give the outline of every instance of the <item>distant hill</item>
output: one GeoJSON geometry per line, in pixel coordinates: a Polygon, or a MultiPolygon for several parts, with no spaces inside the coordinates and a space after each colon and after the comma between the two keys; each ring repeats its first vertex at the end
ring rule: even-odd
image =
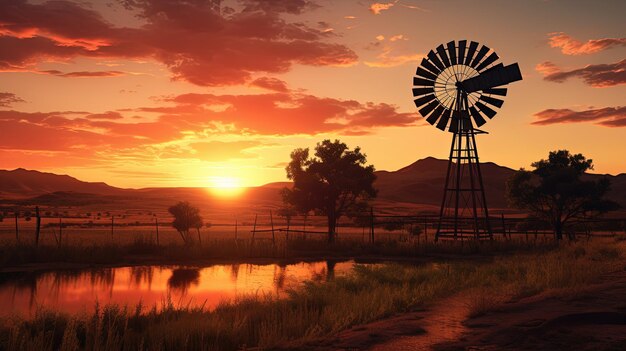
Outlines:
{"type": "MultiPolygon", "coordinates": [[[[378,197],[382,199],[423,204],[440,205],[442,200],[442,193],[446,177],[448,161],[430,157],[416,161],[410,165],[395,171],[376,171],[377,179],[375,185],[379,190],[378,197]]],[[[489,207],[502,208],[508,207],[505,195],[505,182],[513,175],[515,170],[495,164],[491,162],[481,163],[481,171],[489,207]]],[[[611,181],[611,191],[607,197],[620,203],[626,208],[626,174],[621,174],[616,176],[606,175],[611,181]]],[[[605,175],[587,174],[583,178],[594,180],[605,175]]]]}
{"type": "MultiPolygon", "coordinates": [[[[397,201],[436,205],[440,205],[442,200],[442,193],[447,171],[448,161],[429,157],[417,161],[410,165],[395,171],[376,171],[377,179],[375,186],[379,189],[379,198],[397,201]]],[[[515,171],[509,168],[500,166],[490,163],[481,163],[481,170],[487,198],[487,202],[490,207],[506,207],[505,192],[505,182],[515,171]]]]}
{"type": "Polygon", "coordinates": [[[12,198],[19,197],[37,196],[54,192],[72,192],[110,195],[122,191],[122,189],[110,186],[102,182],[84,182],[67,175],[60,175],[19,168],[14,170],[0,170],[0,196],[12,198]]]}
{"type": "MultiPolygon", "coordinates": [[[[152,203],[169,202],[173,199],[184,199],[194,202],[214,202],[208,191],[202,188],[161,188],[125,189],[113,187],[101,182],[84,182],[70,176],[20,169],[10,171],[0,170],[0,200],[21,198],[21,204],[63,204],[72,205],[103,203],[111,203],[123,201],[130,203],[145,201],[152,203]]],[[[440,206],[448,161],[429,157],[418,161],[396,171],[378,171],[375,186],[379,191],[377,200],[384,201],[431,205],[440,206]]],[[[488,205],[495,208],[507,208],[505,196],[505,183],[515,170],[489,162],[481,165],[488,205]]],[[[230,202],[244,202],[256,206],[277,204],[281,200],[280,189],[290,185],[290,182],[275,182],[258,187],[248,188],[240,199],[234,199],[230,202]]],[[[612,189],[608,197],[620,203],[626,208],[626,173],[615,176],[607,176],[611,181],[612,189]]],[[[586,179],[597,179],[603,175],[587,174],[586,179]]],[[[227,200],[219,199],[222,204],[227,200]]]]}

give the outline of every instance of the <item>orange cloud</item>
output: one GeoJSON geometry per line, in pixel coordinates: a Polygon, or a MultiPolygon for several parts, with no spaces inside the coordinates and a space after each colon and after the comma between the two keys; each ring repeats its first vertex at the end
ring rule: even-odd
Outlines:
{"type": "Polygon", "coordinates": [[[168,105],[94,113],[75,111],[41,112],[30,113],[11,110],[0,111],[0,130],[11,130],[0,138],[0,149],[74,153],[78,150],[91,153],[108,152],[119,153],[124,149],[149,148],[163,149],[158,145],[183,143],[190,146],[180,149],[165,148],[169,156],[209,159],[210,153],[220,145],[230,151],[223,154],[236,155],[235,151],[227,148],[236,146],[243,150],[255,145],[237,144],[202,143],[208,136],[216,134],[277,135],[314,134],[331,132],[341,134],[370,131],[376,128],[391,126],[414,126],[416,114],[398,112],[396,107],[388,104],[324,98],[303,94],[287,92],[251,95],[184,94],[162,100],[168,105]],[[148,117],[147,122],[125,117],[123,113],[132,113],[148,117]]]}
{"type": "Polygon", "coordinates": [[[559,69],[557,66],[550,62],[545,62],[537,65],[536,70],[544,75],[544,80],[561,83],[571,78],[577,77],[581,79],[587,84],[594,87],[607,87],[626,84],[626,59],[612,64],[604,64],[588,65],[582,68],[567,71],[559,69]]]}
{"type": "Polygon", "coordinates": [[[260,77],[251,82],[250,85],[256,87],[278,92],[288,92],[289,90],[285,82],[279,79],[270,77],[260,77]]]}
{"type": "Polygon", "coordinates": [[[553,48],[560,48],[562,53],[566,55],[572,55],[593,54],[613,47],[622,46],[626,46],[626,38],[608,38],[589,40],[586,42],[582,42],[574,39],[570,36],[562,32],[558,32],[549,34],[549,45],[553,48]]]}
{"type": "Polygon", "coordinates": [[[229,142],[219,141],[196,142],[186,145],[172,145],[165,148],[157,153],[160,158],[198,159],[203,161],[214,162],[226,161],[235,159],[254,158],[258,155],[250,151],[251,148],[262,146],[261,142],[255,141],[242,140],[229,142]]]}
{"type": "MultiPolygon", "coordinates": [[[[33,5],[24,0],[0,1],[0,70],[9,71],[32,70],[37,63],[50,58],[62,60],[80,56],[99,58],[143,58],[156,59],[168,67],[173,77],[203,86],[220,86],[246,83],[254,73],[280,73],[288,71],[294,63],[314,66],[347,65],[357,62],[356,53],[343,45],[326,41],[335,35],[327,28],[317,29],[300,22],[288,22],[282,18],[282,14],[298,14],[317,6],[313,2],[304,0],[290,1],[242,0],[243,8],[238,12],[229,11],[228,17],[219,15],[208,1],[173,2],[157,0],[137,0],[124,2],[128,10],[137,14],[144,23],[138,27],[116,27],[105,20],[98,12],[74,2],[64,1],[51,1],[33,5]]],[[[85,72],[75,72],[74,76],[95,76],[85,72]]]]}
{"type": "Polygon", "coordinates": [[[394,67],[402,65],[409,63],[416,63],[426,56],[422,54],[406,54],[394,55],[392,49],[386,48],[382,53],[377,56],[375,61],[364,61],[365,65],[372,67],[383,68],[394,67]]]}
{"type": "Polygon", "coordinates": [[[398,1],[391,3],[375,3],[371,4],[369,9],[374,15],[378,15],[383,11],[388,10],[394,6],[397,2],[398,1]]]}
{"type": "Polygon", "coordinates": [[[549,109],[539,112],[534,115],[538,119],[531,124],[536,125],[547,125],[563,123],[593,123],[604,126],[611,127],[626,127],[626,106],[620,106],[616,107],[609,107],[579,111],[575,111],[570,109],[549,109]]]}

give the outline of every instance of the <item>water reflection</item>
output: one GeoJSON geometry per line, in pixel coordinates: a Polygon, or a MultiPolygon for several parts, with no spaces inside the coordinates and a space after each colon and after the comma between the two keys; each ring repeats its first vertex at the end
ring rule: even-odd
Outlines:
{"type": "Polygon", "coordinates": [[[168,287],[173,290],[177,290],[184,296],[187,292],[192,283],[195,287],[199,284],[199,280],[200,276],[199,269],[193,269],[181,268],[179,269],[174,269],[171,276],[167,282],[168,287]]]}
{"type": "Polygon", "coordinates": [[[213,308],[222,300],[231,300],[240,294],[281,294],[288,289],[295,287],[305,280],[325,281],[347,272],[354,266],[353,262],[322,261],[313,263],[257,265],[245,264],[218,265],[207,267],[178,267],[146,266],[43,272],[0,273],[0,315],[5,316],[15,314],[30,317],[40,307],[74,313],[85,311],[92,312],[96,301],[100,304],[114,303],[133,306],[140,302],[147,307],[158,306],[168,298],[175,304],[186,305],[190,303],[204,304],[207,308],[213,308]]]}

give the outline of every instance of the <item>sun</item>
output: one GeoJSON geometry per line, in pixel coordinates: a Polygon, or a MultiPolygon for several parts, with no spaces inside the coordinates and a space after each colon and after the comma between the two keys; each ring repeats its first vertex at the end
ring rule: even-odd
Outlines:
{"type": "Polygon", "coordinates": [[[242,193],[244,189],[241,184],[241,179],[236,177],[220,176],[213,176],[208,178],[209,182],[208,188],[210,192],[216,195],[229,197],[236,196],[242,193]]]}

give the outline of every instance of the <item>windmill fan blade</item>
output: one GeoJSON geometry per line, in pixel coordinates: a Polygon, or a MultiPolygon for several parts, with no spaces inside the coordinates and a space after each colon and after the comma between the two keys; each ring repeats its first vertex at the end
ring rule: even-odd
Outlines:
{"type": "Polygon", "coordinates": [[[423,105],[435,99],[435,95],[433,94],[428,94],[430,95],[426,95],[414,100],[414,102],[417,108],[419,108],[423,105]]]}
{"type": "Polygon", "coordinates": [[[476,67],[476,70],[479,71],[479,72],[490,64],[496,61],[499,57],[495,52],[492,52],[481,64],[476,67]]]}
{"type": "Polygon", "coordinates": [[[488,70],[472,78],[466,80],[459,83],[460,87],[468,94],[477,91],[492,88],[510,83],[515,81],[522,80],[521,72],[517,63],[505,66],[488,70]]]}
{"type": "Polygon", "coordinates": [[[434,93],[434,88],[414,88],[412,89],[413,93],[414,98],[415,97],[432,93],[434,93]]]}
{"type": "Polygon", "coordinates": [[[460,41],[459,42],[459,48],[458,63],[463,65],[464,61],[466,48],[467,40],[462,40],[460,41]]]}
{"type": "Polygon", "coordinates": [[[442,71],[446,68],[443,64],[439,59],[435,53],[431,50],[427,55],[430,61],[434,64],[442,71]]]}
{"type": "Polygon", "coordinates": [[[456,65],[457,63],[457,59],[456,50],[455,41],[451,41],[447,43],[447,48],[450,59],[451,65],[456,65]]]}
{"type": "Polygon", "coordinates": [[[486,123],[485,119],[482,116],[478,110],[473,106],[469,108],[472,116],[473,117],[477,127],[480,127],[486,123]]]}
{"type": "Polygon", "coordinates": [[[475,104],[480,110],[482,112],[486,115],[491,119],[492,118],[496,115],[496,112],[494,110],[483,104],[479,101],[478,100],[475,104]]]}
{"type": "Polygon", "coordinates": [[[483,45],[474,59],[470,65],[471,66],[475,68],[478,64],[480,62],[490,49],[490,48],[484,45],[483,45]]]}
{"type": "Polygon", "coordinates": [[[451,115],[452,115],[451,122],[449,126],[449,131],[455,133],[458,131],[458,124],[459,120],[458,115],[458,111],[454,110],[451,115]]]}
{"type": "Polygon", "coordinates": [[[421,66],[425,68],[431,72],[435,74],[438,74],[442,71],[434,65],[428,60],[424,58],[423,60],[422,58],[421,66]]]}
{"type": "Polygon", "coordinates": [[[436,127],[441,130],[445,130],[451,114],[451,110],[447,109],[443,112],[443,113],[441,118],[437,124],[436,127]]]}
{"type": "Polygon", "coordinates": [[[436,75],[420,67],[416,69],[416,75],[429,79],[434,80],[438,77],[436,75]]]}
{"type": "Polygon", "coordinates": [[[413,80],[413,85],[416,86],[434,86],[435,82],[434,80],[429,80],[416,77],[414,77],[413,80]]]}
{"type": "Polygon", "coordinates": [[[478,44],[477,42],[471,41],[469,47],[467,56],[466,56],[464,64],[467,65],[470,63],[477,48],[478,44]]]}
{"type": "Polygon", "coordinates": [[[431,115],[426,119],[429,124],[434,125],[434,123],[438,120],[439,116],[443,113],[444,109],[445,108],[441,105],[438,105],[431,115]]]}
{"type": "Polygon", "coordinates": [[[429,116],[427,115],[435,109],[435,107],[436,107],[440,105],[438,101],[435,100],[435,101],[430,102],[430,103],[419,110],[420,114],[424,117],[429,116]]]}
{"type": "Polygon", "coordinates": [[[483,101],[499,108],[502,107],[503,103],[503,100],[483,95],[478,99],[483,101]]]}
{"type": "Polygon", "coordinates": [[[439,45],[436,49],[446,68],[450,66],[450,61],[447,54],[445,49],[443,45],[439,45]]]}
{"type": "Polygon", "coordinates": [[[483,93],[488,94],[503,96],[506,96],[507,94],[507,89],[505,88],[494,88],[490,89],[487,89],[483,90],[483,93]]]}

